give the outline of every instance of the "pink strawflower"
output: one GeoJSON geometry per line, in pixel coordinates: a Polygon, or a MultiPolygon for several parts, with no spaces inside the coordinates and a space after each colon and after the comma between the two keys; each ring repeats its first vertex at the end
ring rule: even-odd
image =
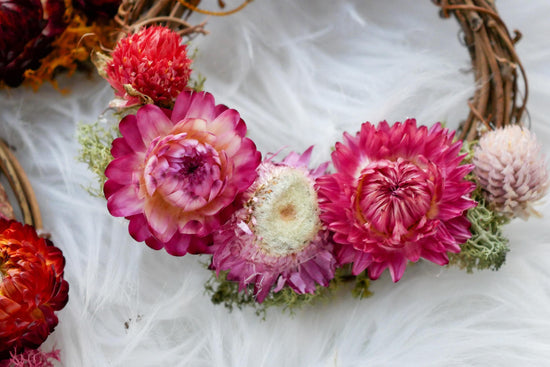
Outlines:
{"type": "Polygon", "coordinates": [[[163,26],[155,26],[149,28],[145,28],[120,40],[112,53],[111,58],[104,66],[104,70],[100,70],[114,89],[116,96],[126,101],[125,105],[129,106],[151,101],[158,105],[170,107],[177,95],[186,89],[190,77],[192,60],[187,57],[187,47],[177,33],[163,26]]]}
{"type": "Polygon", "coordinates": [[[239,282],[240,290],[246,289],[249,284],[253,284],[256,300],[261,303],[272,289],[276,293],[288,285],[298,294],[313,293],[317,283],[325,287],[334,276],[336,261],[332,252],[333,248],[329,234],[320,221],[317,194],[315,190],[315,179],[325,172],[327,163],[312,172],[308,168],[312,146],[302,154],[291,153],[280,163],[273,163],[270,157],[258,167],[259,176],[244,195],[245,203],[214,236],[214,249],[211,267],[218,272],[228,270],[227,279],[239,282]]]}
{"type": "Polygon", "coordinates": [[[548,168],[540,145],[533,134],[526,129],[517,125],[514,125],[488,132],[482,136],[474,152],[473,162],[475,166],[474,172],[491,208],[508,217],[520,217],[526,220],[531,214],[540,215],[534,208],[534,204],[546,194],[550,185],[548,168]]]}
{"type": "Polygon", "coordinates": [[[440,265],[448,264],[447,252],[459,253],[461,245],[471,236],[469,229],[470,224],[465,215],[466,210],[477,205],[468,195],[476,188],[474,184],[464,180],[465,175],[473,169],[472,165],[460,165],[463,158],[459,153],[462,141],[453,142],[454,133],[442,128],[439,123],[428,130],[425,126],[417,127],[415,119],[410,119],[402,123],[397,123],[390,127],[384,120],[376,127],[368,122],[363,124],[360,131],[354,136],[344,133],[344,143],[337,143],[331,157],[337,173],[319,178],[318,183],[322,219],[334,233],[334,241],[341,245],[337,255],[342,264],[353,262],[352,273],[356,275],[368,268],[370,278],[377,279],[387,267],[395,283],[402,277],[408,260],[415,262],[422,257],[440,265]]]}
{"type": "Polygon", "coordinates": [[[195,253],[204,251],[209,241],[208,237],[230,214],[224,212],[232,203],[237,195],[247,189],[256,177],[256,169],[262,158],[252,141],[245,137],[246,127],[238,112],[221,105],[215,105],[214,97],[208,93],[184,92],[177,97],[173,111],[165,110],[153,105],[147,105],[140,108],[136,115],[129,115],[120,122],[119,128],[123,136],[113,141],[112,152],[114,159],[108,166],[105,173],[108,179],[104,187],[108,208],[112,215],[129,219],[129,232],[137,241],[144,241],[154,249],[164,248],[172,255],[183,255],[187,252],[195,253]]]}

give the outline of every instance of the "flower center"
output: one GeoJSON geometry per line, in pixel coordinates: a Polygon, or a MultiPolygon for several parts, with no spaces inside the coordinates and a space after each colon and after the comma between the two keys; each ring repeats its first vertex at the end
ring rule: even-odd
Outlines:
{"type": "Polygon", "coordinates": [[[295,205],[289,204],[288,205],[281,209],[279,215],[280,213],[281,220],[286,221],[291,221],[296,219],[296,210],[294,206],[295,205]]]}
{"type": "Polygon", "coordinates": [[[147,155],[144,176],[147,193],[150,197],[156,193],[161,194],[165,201],[186,211],[196,210],[207,203],[212,194],[216,194],[224,186],[220,178],[221,164],[218,152],[211,145],[192,139],[186,139],[186,133],[181,134],[170,135],[160,140],[153,141],[147,155]]]}
{"type": "Polygon", "coordinates": [[[262,250],[273,256],[286,256],[300,251],[308,245],[315,237],[319,231],[321,226],[319,215],[317,195],[312,181],[303,171],[290,167],[278,167],[276,172],[265,184],[260,186],[251,202],[253,209],[254,231],[259,241],[258,242],[262,250]]]}
{"type": "Polygon", "coordinates": [[[411,162],[400,159],[396,161],[378,161],[364,168],[360,177],[355,199],[356,214],[362,223],[383,237],[400,237],[416,227],[431,209],[434,192],[433,178],[427,172],[411,162]]]}

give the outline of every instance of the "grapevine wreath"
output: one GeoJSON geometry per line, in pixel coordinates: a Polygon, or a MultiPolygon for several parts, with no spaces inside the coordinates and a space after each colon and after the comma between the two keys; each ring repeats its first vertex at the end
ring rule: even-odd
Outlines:
{"type": "MultiPolygon", "coordinates": [[[[522,33],[509,30],[491,0],[434,1],[442,18],[456,18],[461,28],[459,39],[469,51],[476,89],[468,104],[468,113],[456,133],[440,122],[429,127],[411,118],[400,122],[365,122],[335,142],[330,162],[311,166],[313,146],[300,153],[282,147],[278,152],[262,154],[246,130],[254,125],[244,121],[236,110],[224,105],[205,89],[206,76],[194,73],[194,38],[208,35],[208,24],[216,18],[196,20],[196,15],[230,15],[254,4],[249,0],[232,8],[205,10],[199,0],[45,1],[40,2],[46,11],[37,15],[45,25],[42,29],[28,29],[26,46],[17,48],[8,36],[0,40],[3,49],[16,51],[0,53],[0,84],[13,88],[22,83],[38,88],[45,80],[55,84],[59,73],[96,69],[114,89],[114,97],[97,122],[79,125],[78,137],[81,147],[79,157],[98,176],[99,186],[90,188],[90,193],[106,197],[109,214],[126,219],[129,233],[136,241],[175,256],[202,254],[212,275],[205,287],[213,302],[230,307],[252,306],[261,314],[271,305],[291,310],[342,294],[344,288],[360,299],[372,294],[369,285],[387,271],[394,283],[406,276],[405,269],[422,259],[441,265],[455,265],[467,271],[502,268],[510,249],[502,227],[512,219],[539,215],[536,206],[549,188],[548,172],[541,148],[530,128],[527,110],[528,88],[525,70],[514,48],[522,33]]],[[[1,159],[27,224],[42,227],[28,183],[14,181],[21,170],[9,170],[11,159],[1,159]]],[[[42,343],[55,324],[39,340],[1,339],[3,358],[23,358],[42,343]]],[[[0,14],[4,35],[10,34],[9,21],[19,16],[10,0],[0,0],[0,14]]],[[[64,300],[55,302],[55,311],[65,306],[67,289],[62,266],[56,274],[64,300]]],[[[40,358],[58,358],[56,350],[40,358]]],[[[12,157],[6,146],[2,157],[12,157]]],[[[18,6],[36,6],[31,0],[18,6]]]]}
{"type": "Polygon", "coordinates": [[[154,19],[144,21],[127,36],[120,40],[112,52],[95,54],[98,71],[115,89],[115,98],[110,105],[119,124],[111,137],[89,125],[81,130],[82,158],[98,173],[110,214],[128,219],[130,236],[154,249],[165,249],[170,255],[207,254],[213,256],[208,266],[215,274],[206,286],[214,301],[230,307],[250,304],[262,309],[273,304],[291,308],[329,295],[340,283],[354,283],[353,294],[362,297],[369,295],[368,284],[388,269],[395,283],[402,277],[407,264],[423,258],[440,265],[454,264],[467,269],[498,269],[504,263],[508,247],[500,227],[515,216],[527,217],[548,187],[548,175],[537,143],[523,125],[528,88],[523,67],[513,47],[520,33],[510,34],[491,1],[437,1],[442,17],[454,16],[461,25],[464,42],[470,53],[478,90],[468,103],[470,112],[457,134],[436,123],[430,130],[411,119],[396,123],[363,124],[356,136],[345,132],[343,141],[337,142],[332,156],[333,174],[327,163],[308,168],[313,146],[302,153],[292,152],[281,160],[281,153],[267,155],[262,161],[254,143],[246,135],[246,126],[238,112],[216,102],[199,81],[190,81],[191,63],[185,43],[179,46],[181,34],[188,36],[205,28],[188,25],[178,33],[165,26],[140,27],[154,19]],[[90,135],[108,144],[91,145],[90,135]]]}

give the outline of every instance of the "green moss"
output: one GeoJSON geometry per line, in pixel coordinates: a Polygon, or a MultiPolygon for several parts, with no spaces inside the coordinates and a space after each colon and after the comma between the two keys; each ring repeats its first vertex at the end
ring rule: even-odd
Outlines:
{"type": "MultiPolygon", "coordinates": [[[[497,270],[504,264],[507,252],[509,252],[508,239],[502,234],[502,226],[508,223],[510,220],[489,209],[483,196],[481,188],[478,186],[472,194],[472,198],[479,204],[474,208],[470,209],[467,213],[467,217],[471,223],[471,229],[472,237],[465,243],[461,245],[461,252],[457,254],[449,254],[450,265],[455,265],[471,273],[474,268],[480,270],[486,269],[497,270]]],[[[467,154],[463,163],[471,163],[473,155],[473,148],[477,142],[468,143],[466,141],[463,146],[463,153],[467,154]]],[[[469,174],[466,179],[475,183],[475,175],[469,174]]]]}
{"type": "Polygon", "coordinates": [[[256,302],[253,292],[253,285],[250,286],[242,292],[238,291],[239,285],[235,282],[227,280],[227,272],[221,272],[218,278],[214,273],[205,286],[206,293],[210,294],[213,304],[222,304],[231,311],[236,307],[240,309],[244,307],[250,307],[254,308],[257,315],[265,318],[268,309],[274,307],[278,308],[285,312],[292,314],[297,310],[305,306],[329,300],[334,297],[335,291],[345,286],[351,288],[351,292],[354,297],[362,299],[368,297],[372,294],[369,290],[370,281],[366,273],[362,273],[357,276],[351,275],[351,266],[346,266],[336,270],[335,278],[330,282],[328,287],[318,286],[314,293],[310,294],[298,294],[289,287],[285,287],[280,291],[275,293],[271,292],[261,304],[256,302]]]}
{"type": "Polygon", "coordinates": [[[474,268],[481,270],[486,269],[497,270],[504,264],[507,252],[509,252],[508,239],[502,234],[502,226],[510,221],[506,218],[501,216],[487,208],[486,203],[482,196],[479,187],[474,193],[473,198],[478,202],[478,206],[469,210],[467,216],[472,225],[470,229],[472,236],[466,243],[461,245],[461,252],[457,254],[450,254],[449,258],[451,265],[455,265],[467,270],[470,274],[474,268]]]}
{"type": "Polygon", "coordinates": [[[98,121],[92,124],[79,124],[77,128],[77,138],[80,145],[80,151],[77,160],[88,165],[89,169],[96,175],[98,185],[95,187],[91,186],[87,188],[88,192],[93,195],[103,197],[103,186],[106,180],[105,171],[107,166],[113,158],[110,151],[112,142],[114,139],[120,136],[117,125],[111,126],[98,121]]]}

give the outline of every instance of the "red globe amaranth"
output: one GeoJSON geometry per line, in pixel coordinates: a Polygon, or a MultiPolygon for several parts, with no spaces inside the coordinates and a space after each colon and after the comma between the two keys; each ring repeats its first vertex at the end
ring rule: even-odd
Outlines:
{"type": "Polygon", "coordinates": [[[394,281],[398,281],[402,276],[408,261],[417,262],[421,257],[441,265],[448,264],[447,252],[459,253],[460,247],[471,235],[469,229],[470,224],[465,215],[466,210],[477,204],[468,197],[476,185],[463,179],[472,169],[473,165],[460,165],[464,155],[459,155],[462,141],[453,142],[454,133],[442,128],[439,122],[430,129],[424,126],[417,127],[415,120],[410,119],[402,123],[397,123],[390,127],[384,120],[376,127],[368,122],[363,124],[356,136],[344,134],[344,142],[336,144],[332,157],[337,173],[319,178],[318,183],[322,219],[334,233],[334,241],[340,244],[337,257],[342,264],[353,262],[353,273],[357,275],[367,268],[372,279],[377,279],[387,267],[394,281]]]}
{"type": "Polygon", "coordinates": [[[25,70],[34,70],[40,66],[40,60],[52,51],[52,43],[65,29],[67,25],[64,17],[66,9],[65,0],[0,0],[0,81],[11,87],[15,87],[23,83],[25,70]]]}
{"type": "Polygon", "coordinates": [[[176,96],[186,89],[190,77],[192,60],[187,57],[187,47],[177,33],[163,26],[156,26],[141,30],[120,40],[111,55],[112,59],[99,71],[106,74],[106,79],[115,90],[115,95],[125,101],[125,105],[129,106],[142,103],[148,98],[158,105],[165,106],[171,106],[176,96]]]}
{"type": "Polygon", "coordinates": [[[121,0],[73,0],[73,6],[83,12],[89,20],[108,20],[112,18],[117,13],[121,0]]]}
{"type": "Polygon", "coordinates": [[[32,226],[22,224],[18,222],[0,219],[0,359],[8,358],[13,351],[21,351],[27,348],[36,348],[43,343],[58,323],[58,319],[54,312],[62,309],[68,301],[68,284],[63,278],[65,260],[60,249],[54,246],[51,241],[39,237],[32,226]]]}

